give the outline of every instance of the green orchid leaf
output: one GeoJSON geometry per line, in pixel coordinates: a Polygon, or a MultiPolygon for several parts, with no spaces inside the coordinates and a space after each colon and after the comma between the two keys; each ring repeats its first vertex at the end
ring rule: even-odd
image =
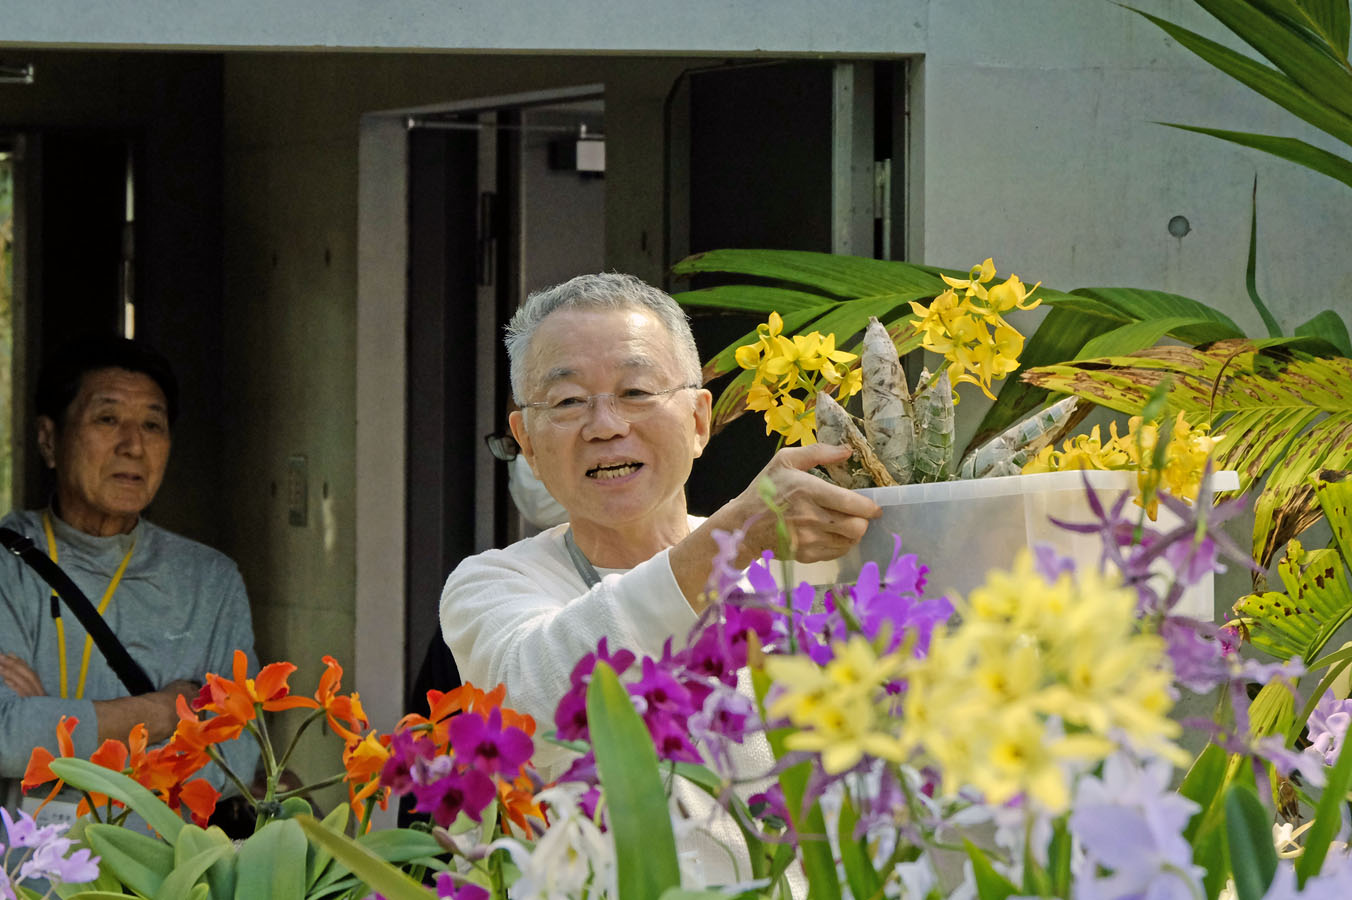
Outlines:
{"type": "Polygon", "coordinates": [[[1138,10],[1133,10],[1160,28],[1180,44],[1211,65],[1319,129],[1347,143],[1352,145],[1352,119],[1318,100],[1280,71],[1270,68],[1247,56],[1168,21],[1138,10]]]}
{"type": "Polygon", "coordinates": [[[814,291],[842,299],[909,291],[931,296],[942,291],[945,286],[934,270],[907,263],[806,251],[743,249],[721,249],[692,255],[674,265],[672,270],[674,274],[720,273],[752,276],[810,288],[814,291]]]}
{"type": "MultiPolygon", "coordinates": [[[[112,872],[109,866],[100,866],[98,875],[93,881],[78,883],[67,883],[57,882],[52,886],[57,897],[67,900],[76,894],[91,893],[101,893],[117,895],[125,893],[125,886],[112,872]]],[[[66,833],[65,837],[74,841],[86,844],[85,829],[102,824],[88,817],[77,818],[66,833]]]]}
{"type": "MultiPolygon", "coordinates": [[[[819,803],[814,803],[810,809],[804,810],[804,801],[811,765],[804,762],[786,768],[780,773],[779,781],[795,832],[803,838],[799,842],[804,873],[808,881],[809,896],[817,900],[840,900],[842,893],[829,843],[825,838],[827,834],[824,817],[819,803]]],[[[752,669],[752,682],[762,719],[764,719],[764,701],[771,684],[769,677],[762,669],[752,669]]],[[[787,751],[785,743],[790,731],[787,727],[768,731],[766,735],[772,752],[776,760],[782,759],[787,751]]]]}
{"type": "MultiPolygon", "coordinates": [[[[432,866],[440,865],[437,858],[444,855],[445,851],[432,835],[426,832],[413,829],[380,829],[360,836],[354,839],[364,849],[382,860],[397,864],[415,863],[432,866]]],[[[340,858],[329,864],[313,883],[312,892],[322,889],[328,889],[346,879],[351,874],[340,858]]],[[[324,820],[327,824],[335,817],[333,812],[324,820]]],[[[342,829],[332,829],[337,833],[341,833],[342,829]]]]}
{"type": "MultiPolygon", "coordinates": [[[[85,890],[71,894],[57,894],[65,900],[124,900],[135,897],[137,895],[105,890],[85,890]]],[[[33,900],[41,900],[40,895],[30,892],[19,896],[35,898],[33,900]]],[[[21,887],[20,890],[26,890],[21,887]]]]}
{"type": "Polygon", "coordinates": [[[1264,152],[1297,164],[1335,179],[1352,187],[1352,162],[1299,139],[1165,122],[1159,124],[1182,130],[1211,136],[1264,152]]]}
{"type": "Polygon", "coordinates": [[[1048,860],[1047,871],[1051,881],[1050,895],[1056,897],[1069,896],[1071,885],[1071,869],[1073,842],[1066,817],[1061,817],[1054,822],[1052,838],[1048,850],[1048,860]]]}
{"type": "Polygon", "coordinates": [[[973,872],[979,900],[1005,900],[1009,897],[1020,893],[1019,889],[1005,877],[996,871],[983,851],[969,840],[964,839],[964,845],[967,853],[973,864],[973,872]]]}
{"type": "Polygon", "coordinates": [[[172,845],[185,824],[182,818],[150,791],[121,772],[116,772],[84,759],[72,758],[60,758],[52,761],[50,765],[52,771],[68,784],[81,790],[104,794],[124,804],[143,818],[147,824],[172,845]]]}
{"type": "Polygon", "coordinates": [[[1328,779],[1316,809],[1313,823],[1306,834],[1303,853],[1296,861],[1297,880],[1300,887],[1304,886],[1309,877],[1320,872],[1330,845],[1342,825],[1342,812],[1347,794],[1352,785],[1352,753],[1340,753],[1338,760],[1328,775],[1328,779]]]}
{"type": "Polygon", "coordinates": [[[1193,861],[1205,870],[1204,884],[1207,897],[1215,897],[1228,878],[1229,868],[1225,840],[1225,802],[1226,788],[1239,772],[1244,758],[1237,755],[1229,755],[1217,745],[1209,744],[1196,759],[1179,789],[1180,794],[1198,803],[1201,808],[1193,816],[1184,832],[1184,837],[1193,849],[1193,861]]]}
{"type": "Polygon", "coordinates": [[[604,663],[597,663],[587,693],[587,713],[600,782],[607,802],[611,834],[614,838],[617,867],[618,900],[656,900],[667,890],[681,884],[669,811],[652,739],[613,669],[604,663]]]}
{"type": "MultiPolygon", "coordinates": [[[[214,843],[192,856],[176,863],[175,868],[165,879],[156,895],[156,900],[175,900],[190,895],[197,887],[201,887],[203,895],[210,890],[208,883],[197,884],[198,880],[204,876],[211,867],[234,856],[234,847],[230,844],[220,845],[214,843]]],[[[185,842],[181,840],[179,846],[183,846],[185,842]]]]}
{"type": "MultiPolygon", "coordinates": [[[[329,867],[333,859],[332,854],[324,847],[312,840],[307,853],[307,886],[312,888],[329,867]]],[[[351,807],[345,803],[341,803],[322,819],[321,824],[335,833],[345,833],[351,814],[351,807]]]]}
{"type": "Polygon", "coordinates": [[[1229,851],[1238,900],[1262,900],[1276,871],[1277,859],[1272,840],[1271,816],[1264,808],[1254,792],[1245,787],[1236,785],[1226,792],[1226,829],[1229,851]]]}
{"type": "Polygon", "coordinates": [[[303,900],[306,893],[306,864],[307,846],[306,835],[298,823],[300,819],[270,821],[240,845],[237,855],[235,898],[239,900],[267,897],[277,900],[303,900]]]}
{"type": "MultiPolygon", "coordinates": [[[[206,872],[208,885],[212,896],[220,898],[234,897],[235,877],[234,846],[232,840],[218,827],[214,826],[204,829],[190,823],[181,830],[175,849],[176,867],[171,879],[175,877],[191,859],[206,853],[224,848],[230,852],[221,855],[218,859],[206,872]]],[[[180,890],[197,879],[193,878],[176,886],[175,890],[180,890]]],[[[177,896],[166,888],[161,891],[167,897],[177,896]]]]}
{"type": "Polygon", "coordinates": [[[1214,454],[1218,468],[1238,470],[1241,491],[1266,480],[1255,506],[1254,557],[1262,566],[1270,564],[1277,548],[1321,517],[1309,478],[1323,469],[1352,469],[1352,394],[1344,386],[1352,382],[1352,358],[1314,358],[1290,349],[1288,339],[1263,341],[1220,341],[1206,348],[1158,347],[1127,356],[1041,367],[1025,372],[1023,378],[1038,387],[1075,395],[1126,414],[1138,414],[1161,382],[1171,384],[1166,400],[1170,416],[1182,411],[1191,423],[1210,422],[1213,434],[1220,436],[1214,454]]]}
{"type": "Polygon", "coordinates": [[[866,839],[854,836],[854,830],[859,821],[858,813],[848,792],[845,792],[839,814],[837,834],[841,860],[852,896],[856,898],[870,898],[880,894],[883,882],[873,864],[866,839]]]}
{"type": "Polygon", "coordinates": [[[305,837],[321,846],[347,869],[353,873],[369,888],[382,894],[389,900],[428,900],[428,893],[422,886],[362,843],[332,829],[310,816],[300,816],[290,822],[299,826],[305,837]]]}
{"type": "Polygon", "coordinates": [[[110,871],[124,885],[144,897],[155,897],[174,866],[174,848],[162,841],[120,826],[94,823],[86,828],[84,840],[101,860],[101,867],[110,871]]]}
{"type": "Polygon", "coordinates": [[[1295,328],[1294,333],[1299,336],[1307,336],[1322,339],[1336,348],[1342,356],[1352,356],[1352,339],[1342,318],[1332,310],[1324,310],[1295,328]]]}

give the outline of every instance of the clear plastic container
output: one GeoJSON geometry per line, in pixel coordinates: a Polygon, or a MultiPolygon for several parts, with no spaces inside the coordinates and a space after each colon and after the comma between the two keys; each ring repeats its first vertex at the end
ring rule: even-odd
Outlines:
{"type": "MultiPolygon", "coordinates": [[[[1097,534],[1078,534],[1055,526],[1050,517],[1073,523],[1093,522],[1085,489],[1086,479],[1107,509],[1123,491],[1137,491],[1137,472],[1088,470],[1020,475],[868,489],[860,491],[882,505],[884,515],[872,524],[859,545],[837,561],[794,566],[793,579],[821,585],[854,581],[868,559],[883,565],[891,558],[894,533],[902,537],[902,553],[915,553],[929,569],[928,596],[954,592],[965,595],[984,582],[989,570],[1010,567],[1020,549],[1044,542],[1075,561],[1078,567],[1098,565],[1102,545],[1097,534]]],[[[1208,621],[1214,618],[1214,590],[1209,578],[1186,593],[1177,611],[1208,621]]],[[[1213,475],[1214,490],[1238,489],[1238,473],[1227,471],[1213,475]]],[[[1161,505],[1156,526],[1165,528],[1178,520],[1161,505]]]]}

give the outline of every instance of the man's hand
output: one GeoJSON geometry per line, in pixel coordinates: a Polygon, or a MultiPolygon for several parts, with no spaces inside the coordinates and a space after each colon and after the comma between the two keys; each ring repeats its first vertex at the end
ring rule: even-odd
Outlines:
{"type": "Polygon", "coordinates": [[[798,561],[809,562],[834,559],[844,554],[862,538],[870,521],[881,515],[881,508],[866,497],[823,480],[808,471],[815,466],[845,460],[851,452],[848,447],[818,444],[781,449],[743,492],[710,516],[703,525],[670,551],[669,559],[676,579],[691,606],[700,612],[704,605],[701,595],[708,580],[717,546],[712,537],[713,530],[733,531],[744,527],[748,528],[737,566],[746,567],[766,549],[780,553],[781,538],[778,531],[778,518],[765,504],[762,484],[768,479],[787,531],[790,555],[798,561]]]}
{"type": "Polygon", "coordinates": [[[745,491],[717,513],[715,518],[731,508],[741,520],[738,527],[750,522],[744,546],[745,556],[738,562],[745,566],[765,550],[780,553],[782,539],[778,531],[778,519],[763,500],[763,482],[768,480],[773,487],[774,502],[778,505],[788,534],[790,555],[801,563],[834,559],[844,554],[862,538],[870,521],[881,515],[881,508],[870,499],[811,474],[809,470],[816,466],[844,460],[850,455],[850,448],[842,446],[815,444],[781,449],[745,491]]]}
{"type": "Polygon", "coordinates": [[[0,679],[16,694],[21,697],[32,697],[45,696],[46,692],[36,672],[20,657],[7,653],[0,653],[0,679]]]}
{"type": "Polygon", "coordinates": [[[132,727],[139,723],[146,724],[149,743],[157,743],[170,737],[178,724],[176,698],[181,694],[190,702],[200,690],[200,683],[179,679],[152,693],[137,696],[93,702],[98,722],[99,742],[109,739],[125,741],[132,727]]]}

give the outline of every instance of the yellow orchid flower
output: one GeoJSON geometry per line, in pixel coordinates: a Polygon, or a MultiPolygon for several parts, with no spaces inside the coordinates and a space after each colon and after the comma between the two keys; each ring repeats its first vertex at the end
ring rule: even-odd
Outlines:
{"type": "Polygon", "coordinates": [[[803,401],[789,394],[783,394],[778,405],[765,412],[766,435],[777,433],[782,435],[787,446],[797,443],[805,445],[815,443],[815,410],[808,410],[803,401]]]}
{"type": "Polygon", "coordinates": [[[996,271],[992,258],[988,258],[978,266],[973,266],[969,272],[969,278],[965,280],[955,279],[945,275],[940,276],[951,288],[963,290],[967,298],[976,297],[984,301],[987,296],[987,290],[984,285],[995,277],[996,271]]]}
{"type": "Polygon", "coordinates": [[[771,409],[775,404],[775,397],[767,385],[763,383],[754,383],[748,392],[746,404],[747,408],[754,411],[765,411],[771,409]]]}
{"type": "Polygon", "coordinates": [[[1027,301],[1028,296],[1037,290],[1040,285],[1040,281],[1034,284],[1031,288],[1027,288],[1017,275],[1011,275],[1006,281],[989,289],[986,298],[992,310],[997,313],[1007,312],[1013,309],[1030,310],[1041,304],[1040,298],[1027,301]]]}

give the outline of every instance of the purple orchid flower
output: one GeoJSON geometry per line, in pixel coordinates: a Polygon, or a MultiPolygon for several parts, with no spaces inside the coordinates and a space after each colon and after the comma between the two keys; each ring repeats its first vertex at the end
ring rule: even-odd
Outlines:
{"type": "Polygon", "coordinates": [[[1352,699],[1337,699],[1332,690],[1328,688],[1312,712],[1308,722],[1308,730],[1311,746],[1307,752],[1311,752],[1321,757],[1326,765],[1331,767],[1336,763],[1345,741],[1349,725],[1352,720],[1352,699]]]}
{"type": "Polygon", "coordinates": [[[442,872],[437,875],[436,882],[437,900],[488,900],[491,896],[490,892],[481,886],[468,882],[456,883],[457,876],[449,872],[442,872]]]}
{"type": "Polygon", "coordinates": [[[393,736],[390,747],[390,754],[382,769],[380,777],[382,785],[387,787],[396,794],[406,794],[411,790],[415,780],[415,772],[420,762],[425,763],[432,760],[437,755],[435,744],[430,740],[410,731],[398,731],[393,736]]]}
{"type": "Polygon", "coordinates": [[[503,727],[501,709],[493,708],[487,720],[476,714],[464,714],[453,717],[448,723],[450,742],[456,761],[490,775],[499,774],[512,779],[530,758],[534,750],[533,740],[524,730],[513,726],[503,727]]]}
{"type": "Polygon", "coordinates": [[[482,813],[497,795],[492,778],[477,769],[468,769],[461,771],[453,771],[431,784],[413,783],[413,793],[416,799],[415,811],[431,813],[432,820],[443,827],[449,827],[462,812],[476,822],[482,822],[482,813]]]}

